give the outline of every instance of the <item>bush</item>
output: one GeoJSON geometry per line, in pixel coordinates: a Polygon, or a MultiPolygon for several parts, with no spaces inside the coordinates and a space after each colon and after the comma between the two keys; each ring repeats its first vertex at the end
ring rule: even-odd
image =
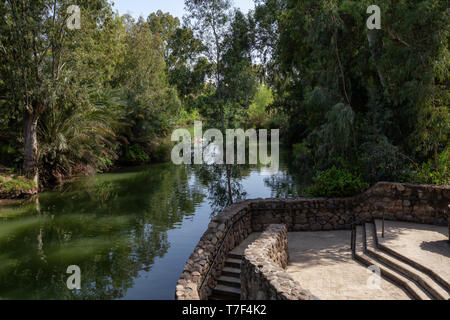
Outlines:
{"type": "Polygon", "coordinates": [[[125,152],[125,161],[131,163],[145,163],[150,161],[150,157],[149,156],[146,152],[143,147],[137,144],[134,144],[127,148],[125,152]]]}
{"type": "Polygon", "coordinates": [[[348,170],[338,168],[335,166],[325,171],[319,171],[314,179],[314,184],[307,188],[307,195],[313,197],[327,197],[331,198],[352,196],[361,192],[368,188],[368,184],[358,175],[354,174],[348,170]]]}
{"type": "Polygon", "coordinates": [[[273,97],[272,92],[270,88],[264,84],[259,86],[251,104],[248,109],[246,122],[245,125],[248,128],[253,128],[257,129],[261,128],[265,128],[267,122],[270,118],[269,114],[266,112],[266,108],[273,102],[273,97]]]}
{"type": "Polygon", "coordinates": [[[439,155],[435,161],[430,160],[427,162],[423,163],[421,167],[415,172],[414,177],[412,181],[414,183],[426,184],[430,184],[445,185],[450,184],[450,173],[448,168],[450,167],[450,148],[448,148],[439,155]]]}
{"type": "Polygon", "coordinates": [[[33,181],[20,176],[10,176],[8,177],[0,176],[0,195],[3,194],[17,194],[26,193],[33,189],[35,186],[33,181]]]}
{"type": "Polygon", "coordinates": [[[178,125],[182,126],[185,125],[193,125],[195,121],[201,120],[201,118],[197,110],[187,111],[186,109],[182,109],[180,116],[178,120],[178,125]]]}
{"type": "Polygon", "coordinates": [[[156,162],[163,162],[170,161],[171,152],[173,145],[173,144],[170,139],[170,136],[167,137],[159,140],[155,147],[153,149],[151,154],[152,156],[152,160],[156,162]]]}
{"type": "Polygon", "coordinates": [[[94,172],[101,171],[108,168],[117,157],[116,151],[117,139],[116,131],[120,125],[118,120],[123,115],[115,93],[107,90],[91,91],[90,97],[85,97],[86,101],[82,104],[76,106],[62,100],[61,107],[50,110],[41,117],[38,130],[38,138],[40,146],[39,153],[40,178],[44,185],[51,184],[56,181],[61,182],[63,178],[84,172],[85,168],[92,168],[94,172]]]}

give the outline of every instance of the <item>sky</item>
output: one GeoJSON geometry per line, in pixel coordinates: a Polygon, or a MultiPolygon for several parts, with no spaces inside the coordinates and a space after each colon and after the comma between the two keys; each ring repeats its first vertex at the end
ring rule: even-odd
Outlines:
{"type": "MultiPolygon", "coordinates": [[[[181,20],[183,15],[185,14],[184,9],[184,0],[112,0],[115,10],[118,10],[120,14],[129,14],[135,18],[137,18],[141,15],[146,18],[150,13],[155,12],[160,9],[164,12],[168,12],[177,17],[181,20]]],[[[247,13],[249,10],[254,8],[254,0],[234,0],[234,7],[240,8],[243,12],[247,13]]]]}

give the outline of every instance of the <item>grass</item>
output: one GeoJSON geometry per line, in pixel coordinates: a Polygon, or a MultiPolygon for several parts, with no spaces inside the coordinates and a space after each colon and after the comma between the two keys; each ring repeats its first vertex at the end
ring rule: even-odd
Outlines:
{"type": "Polygon", "coordinates": [[[28,192],[34,188],[34,183],[33,181],[21,176],[14,176],[10,175],[4,176],[5,175],[0,175],[0,193],[10,194],[13,193],[24,193],[28,192]]]}

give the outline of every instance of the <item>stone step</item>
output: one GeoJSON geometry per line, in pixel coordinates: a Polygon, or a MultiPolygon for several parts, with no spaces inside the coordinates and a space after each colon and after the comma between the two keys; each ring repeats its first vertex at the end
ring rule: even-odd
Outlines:
{"type": "Polygon", "coordinates": [[[233,277],[223,276],[223,275],[218,279],[218,283],[220,284],[229,286],[239,288],[241,287],[241,283],[239,278],[233,277]]]}
{"type": "Polygon", "coordinates": [[[375,225],[371,223],[366,223],[365,226],[367,251],[368,255],[377,260],[401,273],[403,275],[415,281],[435,299],[440,300],[446,300],[450,299],[450,294],[436,282],[433,278],[410,265],[378,249],[375,225]]]}
{"type": "Polygon", "coordinates": [[[240,296],[239,298],[237,297],[225,295],[215,294],[213,294],[208,297],[208,300],[218,301],[231,300],[240,300],[240,296]]]}
{"type": "Polygon", "coordinates": [[[222,275],[231,277],[240,278],[240,274],[241,270],[236,268],[226,267],[224,267],[222,271],[222,275]]]}
{"type": "Polygon", "coordinates": [[[235,259],[242,260],[243,256],[243,255],[235,253],[231,253],[231,251],[228,255],[228,259],[229,258],[235,259]]]}
{"type": "Polygon", "coordinates": [[[230,267],[240,269],[241,261],[240,259],[228,258],[225,261],[225,265],[226,267],[230,267]]]}
{"type": "Polygon", "coordinates": [[[382,220],[376,219],[374,222],[376,236],[378,249],[399,260],[405,263],[426,274],[442,287],[450,294],[450,283],[445,280],[440,276],[430,269],[415,261],[405,256],[390,248],[383,244],[382,231],[382,220]]]}
{"type": "Polygon", "coordinates": [[[223,296],[226,297],[235,298],[239,299],[240,297],[241,292],[240,288],[232,287],[224,285],[219,284],[214,288],[213,293],[213,295],[223,296]]]}
{"type": "Polygon", "coordinates": [[[365,252],[366,244],[365,240],[364,227],[358,225],[356,228],[356,232],[355,259],[368,267],[371,266],[377,266],[380,270],[381,276],[388,279],[401,288],[406,292],[412,297],[417,300],[431,300],[431,298],[413,281],[405,277],[399,273],[395,270],[387,266],[381,264],[369,256],[365,252]]]}

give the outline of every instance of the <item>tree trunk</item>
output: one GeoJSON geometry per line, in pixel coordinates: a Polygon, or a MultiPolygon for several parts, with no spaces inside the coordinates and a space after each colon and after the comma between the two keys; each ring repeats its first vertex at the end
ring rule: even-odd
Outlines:
{"type": "Polygon", "coordinates": [[[374,30],[368,30],[367,35],[368,42],[369,44],[369,48],[373,59],[374,59],[376,70],[377,68],[377,72],[381,85],[385,88],[387,85],[386,80],[383,74],[382,68],[379,64],[379,57],[378,57],[375,49],[377,45],[376,42],[376,34],[374,30]]]}
{"type": "Polygon", "coordinates": [[[38,173],[38,165],[37,161],[38,155],[37,127],[39,117],[35,112],[25,112],[25,116],[24,118],[25,122],[24,135],[24,156],[23,169],[26,177],[30,179],[34,182],[35,186],[35,191],[39,190],[38,189],[39,176],[38,173]]]}

